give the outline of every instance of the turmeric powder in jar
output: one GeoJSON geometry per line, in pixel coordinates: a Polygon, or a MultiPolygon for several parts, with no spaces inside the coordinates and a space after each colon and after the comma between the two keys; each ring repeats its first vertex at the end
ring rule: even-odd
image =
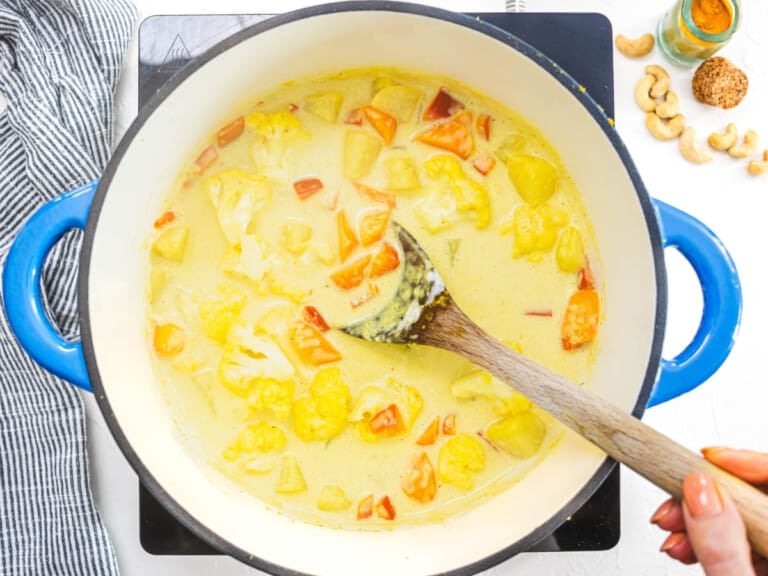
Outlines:
{"type": "Polygon", "coordinates": [[[738,0],[678,0],[673,8],[668,11],[659,22],[657,33],[657,39],[662,51],[669,60],[683,66],[691,66],[697,64],[713,55],[725,45],[738,28],[740,21],[740,6],[738,0]]]}

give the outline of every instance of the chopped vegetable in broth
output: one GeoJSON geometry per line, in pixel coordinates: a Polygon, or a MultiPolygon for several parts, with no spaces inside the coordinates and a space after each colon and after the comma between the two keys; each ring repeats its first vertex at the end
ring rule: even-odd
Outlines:
{"type": "Polygon", "coordinates": [[[185,443],[194,454],[259,499],[302,520],[337,527],[371,529],[442,519],[478,504],[519,480],[555,445],[563,430],[549,416],[494,377],[454,354],[432,348],[364,342],[341,333],[336,327],[375,312],[384,305],[402,276],[402,254],[390,224],[397,220],[424,246],[458,304],[487,331],[514,350],[580,383],[588,380],[600,329],[602,290],[589,267],[600,259],[579,193],[552,148],[533,126],[510,110],[451,79],[391,69],[365,69],[288,83],[214,127],[151,222],[150,285],[147,307],[154,368],[185,443]]]}

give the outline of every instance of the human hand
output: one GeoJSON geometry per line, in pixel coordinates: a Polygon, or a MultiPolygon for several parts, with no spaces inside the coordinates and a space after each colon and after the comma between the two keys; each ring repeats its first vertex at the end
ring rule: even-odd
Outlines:
{"type": "MultiPolygon", "coordinates": [[[[768,561],[751,552],[746,536],[745,526],[733,502],[727,494],[721,491],[714,480],[702,473],[692,473],[685,478],[683,485],[683,504],[671,499],[664,502],[652,516],[651,521],[670,534],[661,546],[661,551],[685,564],[700,563],[707,576],[768,576],[768,561]]],[[[736,476],[759,487],[768,487],[768,454],[719,447],[702,449],[702,453],[707,460],[736,476]]]]}

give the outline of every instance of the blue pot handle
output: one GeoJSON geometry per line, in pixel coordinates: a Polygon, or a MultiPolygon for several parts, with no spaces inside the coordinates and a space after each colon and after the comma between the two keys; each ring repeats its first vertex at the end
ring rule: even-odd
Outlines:
{"type": "Polygon", "coordinates": [[[688,346],[672,360],[662,359],[659,374],[646,406],[650,407],[672,399],[693,389],[708,379],[723,363],[731,351],[740,322],[742,306],[741,286],[735,265],[726,249],[713,232],[702,223],[688,214],[658,200],[653,200],[661,229],[663,246],[676,248],[691,264],[699,280],[703,294],[703,313],[697,332],[688,346]]]}
{"type": "Polygon", "coordinates": [[[64,194],[46,204],[34,213],[24,225],[11,246],[4,266],[2,278],[5,312],[11,327],[22,346],[36,362],[50,372],[88,391],[92,391],[80,342],[67,342],[51,324],[43,308],[41,278],[44,261],[52,248],[63,235],[73,228],[84,229],[98,182],[94,181],[64,194]]]}

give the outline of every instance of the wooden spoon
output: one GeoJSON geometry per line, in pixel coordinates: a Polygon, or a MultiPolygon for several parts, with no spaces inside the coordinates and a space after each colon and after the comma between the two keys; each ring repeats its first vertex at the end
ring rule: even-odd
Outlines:
{"type": "Polygon", "coordinates": [[[443,281],[425,252],[413,237],[397,223],[392,223],[402,247],[404,264],[402,279],[393,298],[379,311],[371,316],[340,328],[346,333],[369,341],[395,343],[414,343],[428,345],[457,353],[490,372],[618,461],[625,464],[679,500],[682,495],[682,481],[691,472],[702,472],[714,478],[732,498],[744,519],[753,549],[768,558],[768,497],[752,486],[719,468],[590,391],[518,354],[487,334],[460,310],[447,291],[443,281]]]}

